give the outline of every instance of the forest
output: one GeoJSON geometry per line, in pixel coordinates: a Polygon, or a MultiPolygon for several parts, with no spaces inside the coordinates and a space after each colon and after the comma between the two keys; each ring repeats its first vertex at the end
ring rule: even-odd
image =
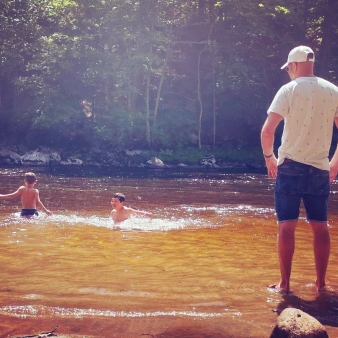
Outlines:
{"type": "Polygon", "coordinates": [[[279,69],[286,61],[289,50],[298,45],[308,45],[316,52],[315,74],[338,84],[338,0],[194,0],[1,0],[0,23],[0,110],[1,122],[0,145],[18,147],[23,150],[33,149],[39,146],[64,149],[70,152],[90,154],[99,151],[111,151],[127,149],[147,149],[166,152],[182,149],[218,149],[222,148],[251,149],[260,145],[260,129],[266,117],[266,110],[279,87],[289,80],[286,72],[279,69]]]}

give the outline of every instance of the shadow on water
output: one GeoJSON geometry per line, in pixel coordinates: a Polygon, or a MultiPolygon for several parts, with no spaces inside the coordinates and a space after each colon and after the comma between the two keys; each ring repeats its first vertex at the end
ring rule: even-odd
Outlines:
{"type": "Polygon", "coordinates": [[[283,300],[278,305],[276,311],[278,315],[286,308],[295,308],[300,310],[308,314],[317,319],[320,323],[324,325],[328,325],[334,327],[338,327],[338,293],[329,291],[324,291],[319,293],[317,297],[313,300],[306,300],[299,297],[293,294],[286,294],[282,295],[283,300]]]}

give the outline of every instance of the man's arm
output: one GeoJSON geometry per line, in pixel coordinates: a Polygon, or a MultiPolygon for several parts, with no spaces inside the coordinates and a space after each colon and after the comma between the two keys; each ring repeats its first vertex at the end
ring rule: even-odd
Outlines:
{"type": "MultiPolygon", "coordinates": [[[[338,171],[338,145],[337,143],[337,147],[333,156],[330,162],[330,182],[333,182],[337,175],[338,171]]],[[[337,128],[338,128],[338,117],[336,117],[334,121],[337,128]]]]}
{"type": "Polygon", "coordinates": [[[52,212],[47,209],[43,204],[40,199],[39,194],[39,192],[36,188],[36,202],[37,206],[41,207],[47,215],[50,215],[48,216],[52,215],[52,212]]]}
{"type": "Polygon", "coordinates": [[[277,113],[271,112],[268,116],[262,128],[261,135],[261,143],[263,152],[265,160],[269,178],[276,178],[277,174],[277,160],[273,152],[274,138],[276,129],[279,124],[283,119],[283,117],[277,113]]]}
{"type": "Polygon", "coordinates": [[[21,188],[18,188],[18,190],[12,193],[8,194],[0,194],[0,199],[11,199],[21,196],[23,187],[19,187],[21,188]]]}

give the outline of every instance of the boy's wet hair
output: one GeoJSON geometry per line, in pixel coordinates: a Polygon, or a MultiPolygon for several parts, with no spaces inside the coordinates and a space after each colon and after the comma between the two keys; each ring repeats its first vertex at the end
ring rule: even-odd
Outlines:
{"type": "Polygon", "coordinates": [[[25,180],[28,184],[32,184],[37,181],[37,179],[36,175],[32,172],[27,172],[29,173],[25,173],[25,180]]]}
{"type": "Polygon", "coordinates": [[[125,200],[125,195],[124,195],[121,193],[115,193],[113,196],[113,197],[118,199],[120,202],[124,202],[125,200]]]}

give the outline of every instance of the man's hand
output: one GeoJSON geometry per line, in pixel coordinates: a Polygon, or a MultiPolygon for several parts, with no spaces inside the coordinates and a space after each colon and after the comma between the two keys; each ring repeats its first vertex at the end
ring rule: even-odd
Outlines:
{"type": "Polygon", "coordinates": [[[336,178],[338,171],[338,163],[335,165],[334,166],[332,162],[330,162],[330,183],[332,183],[336,178]]]}
{"type": "Polygon", "coordinates": [[[271,158],[265,158],[266,165],[268,172],[268,177],[274,179],[276,179],[277,175],[277,160],[274,154],[271,158]]]}

